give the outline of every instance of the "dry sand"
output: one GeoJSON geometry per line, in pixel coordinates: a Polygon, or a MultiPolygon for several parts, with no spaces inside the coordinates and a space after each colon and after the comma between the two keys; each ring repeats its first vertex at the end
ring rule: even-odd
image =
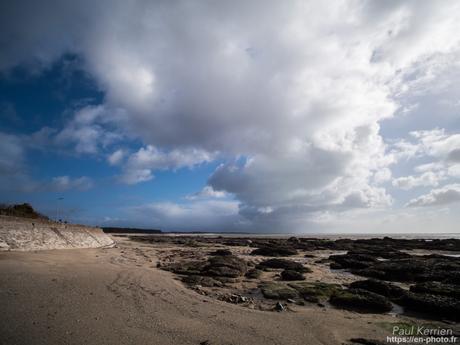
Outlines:
{"type": "Polygon", "coordinates": [[[158,248],[117,237],[118,244],[117,248],[101,249],[82,249],[29,252],[0,252],[0,344],[194,344],[276,344],[289,345],[342,344],[355,337],[383,339],[391,333],[381,325],[401,321],[401,316],[362,314],[329,308],[322,308],[315,305],[300,308],[294,312],[272,312],[255,310],[212,299],[187,288],[170,273],[156,268],[158,248]]]}

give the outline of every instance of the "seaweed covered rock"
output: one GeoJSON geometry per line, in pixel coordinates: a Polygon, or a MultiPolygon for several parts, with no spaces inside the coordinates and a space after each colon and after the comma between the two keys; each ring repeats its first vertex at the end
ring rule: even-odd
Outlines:
{"type": "Polygon", "coordinates": [[[246,262],[242,259],[232,255],[228,256],[215,256],[208,259],[208,263],[203,269],[201,273],[204,275],[213,276],[227,277],[234,278],[244,275],[247,271],[247,266],[246,262]]]}
{"type": "Polygon", "coordinates": [[[377,262],[366,268],[351,270],[355,274],[385,280],[407,282],[445,281],[460,271],[460,259],[438,255],[430,255],[426,256],[421,256],[404,259],[399,259],[377,262]]]}
{"type": "Polygon", "coordinates": [[[460,286],[452,284],[445,284],[440,282],[436,282],[428,282],[418,283],[410,287],[410,291],[417,293],[425,293],[434,295],[438,295],[451,297],[456,299],[460,299],[460,286]]]}
{"type": "Polygon", "coordinates": [[[294,261],[283,259],[269,259],[259,263],[258,268],[264,269],[267,268],[281,269],[290,270],[306,273],[311,271],[310,269],[304,266],[300,263],[294,261]]]}
{"type": "Polygon", "coordinates": [[[392,309],[392,305],[390,301],[385,297],[381,295],[365,290],[359,289],[349,289],[335,292],[330,298],[329,301],[331,304],[337,307],[359,311],[374,312],[387,312],[392,309]]]}
{"type": "Polygon", "coordinates": [[[431,294],[407,292],[400,302],[406,309],[421,312],[440,317],[458,321],[460,318],[460,300],[451,297],[431,294]]]}
{"type": "Polygon", "coordinates": [[[299,272],[294,270],[285,270],[281,272],[281,279],[287,281],[292,281],[305,280],[305,278],[302,273],[299,272]]]}
{"type": "Polygon", "coordinates": [[[297,250],[292,248],[287,247],[275,246],[264,246],[266,247],[261,247],[254,250],[249,254],[254,255],[267,256],[276,257],[280,257],[296,255],[297,254],[297,250]]]}
{"type": "Polygon", "coordinates": [[[389,248],[364,247],[366,248],[356,248],[352,250],[348,251],[347,255],[364,255],[371,256],[375,258],[391,259],[395,259],[410,258],[411,256],[410,254],[389,248]]]}
{"type": "Polygon", "coordinates": [[[307,301],[315,303],[329,299],[333,294],[343,289],[337,284],[331,284],[319,282],[299,282],[297,283],[291,283],[287,285],[296,290],[301,297],[307,301]]]}
{"type": "Polygon", "coordinates": [[[251,279],[255,279],[259,278],[262,273],[262,271],[258,269],[251,269],[246,272],[245,277],[251,279]]]}
{"type": "Polygon", "coordinates": [[[351,254],[347,253],[342,255],[331,255],[328,259],[332,261],[331,266],[332,269],[350,268],[354,268],[361,269],[367,268],[378,262],[375,256],[370,255],[366,254],[351,254]]]}
{"type": "Polygon", "coordinates": [[[367,279],[369,280],[356,281],[350,284],[350,288],[355,289],[360,289],[369,291],[387,297],[391,299],[396,299],[404,295],[405,290],[398,286],[383,281],[372,279],[367,279]]]}
{"type": "Polygon", "coordinates": [[[190,275],[201,275],[202,271],[207,264],[205,261],[190,261],[188,262],[183,262],[175,263],[165,266],[161,267],[165,270],[170,271],[177,274],[190,275]]]}
{"type": "Polygon", "coordinates": [[[298,297],[298,294],[296,290],[284,284],[280,283],[271,282],[269,283],[264,283],[260,285],[261,292],[265,298],[272,299],[280,299],[284,300],[291,299],[298,297]]]}
{"type": "Polygon", "coordinates": [[[223,283],[210,277],[205,276],[193,275],[189,275],[182,277],[182,281],[187,284],[192,286],[199,285],[206,287],[222,287],[223,283]]]}
{"type": "MultiPolygon", "coordinates": [[[[211,257],[206,261],[192,261],[175,263],[161,267],[164,269],[173,272],[177,274],[193,276],[210,276],[222,281],[231,278],[237,278],[244,275],[248,269],[246,261],[233,255],[227,255],[225,256],[215,256],[211,257]]],[[[191,280],[198,278],[187,278],[191,280]]]]}

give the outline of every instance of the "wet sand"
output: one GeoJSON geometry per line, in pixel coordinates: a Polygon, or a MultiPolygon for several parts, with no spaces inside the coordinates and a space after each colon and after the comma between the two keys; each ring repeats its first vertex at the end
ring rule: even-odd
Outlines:
{"type": "Polygon", "coordinates": [[[204,296],[188,288],[173,274],[157,268],[158,257],[171,249],[132,241],[126,238],[114,237],[118,243],[117,248],[60,250],[31,252],[0,252],[0,344],[9,344],[216,344],[332,344],[349,343],[349,339],[359,337],[383,340],[389,333],[388,324],[409,320],[404,316],[365,314],[314,305],[296,308],[291,311],[281,312],[261,311],[224,302],[208,296],[204,296]]]}

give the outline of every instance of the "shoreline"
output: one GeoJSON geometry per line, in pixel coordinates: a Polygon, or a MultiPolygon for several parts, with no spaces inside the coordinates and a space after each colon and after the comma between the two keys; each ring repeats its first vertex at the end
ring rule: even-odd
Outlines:
{"type": "MultiPolygon", "coordinates": [[[[225,240],[234,241],[234,237],[221,239],[190,236],[195,241],[173,236],[148,236],[143,235],[144,239],[113,235],[117,246],[110,248],[48,250],[25,252],[0,252],[0,302],[4,307],[0,317],[0,333],[5,344],[52,344],[56,343],[75,344],[173,344],[208,345],[252,344],[256,345],[285,344],[333,345],[352,344],[351,339],[362,338],[372,341],[381,341],[391,334],[392,327],[403,325],[434,325],[460,332],[460,325],[445,321],[425,318],[417,314],[403,313],[396,308],[387,313],[363,312],[338,308],[325,301],[321,303],[306,302],[299,304],[280,299],[284,310],[278,313],[275,309],[278,299],[265,299],[258,287],[260,282],[281,284],[278,268],[263,271],[260,279],[239,278],[223,279],[223,285],[209,287],[185,283],[182,275],[166,270],[171,263],[185,269],[187,262],[198,260],[210,260],[213,251],[227,249],[236,257],[251,265],[257,265],[269,258],[250,254],[255,247],[226,244],[225,240]],[[247,296],[243,301],[233,300],[234,296],[247,296]]],[[[344,270],[331,270],[326,260],[332,255],[344,255],[343,251],[333,250],[301,251],[288,259],[310,268],[311,272],[305,273],[306,281],[347,286],[360,278],[344,270]]]]}

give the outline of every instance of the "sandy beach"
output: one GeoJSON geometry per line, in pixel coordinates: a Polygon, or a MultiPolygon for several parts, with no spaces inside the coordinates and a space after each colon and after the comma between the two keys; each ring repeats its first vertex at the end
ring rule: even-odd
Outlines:
{"type": "Polygon", "coordinates": [[[214,344],[343,344],[354,338],[384,339],[389,333],[389,326],[397,322],[408,321],[407,317],[384,314],[365,314],[311,305],[295,308],[285,312],[260,311],[221,301],[198,293],[188,288],[172,274],[156,267],[159,253],[167,249],[116,237],[117,248],[59,250],[28,252],[0,252],[0,302],[2,309],[0,316],[1,344],[214,344]]]}

